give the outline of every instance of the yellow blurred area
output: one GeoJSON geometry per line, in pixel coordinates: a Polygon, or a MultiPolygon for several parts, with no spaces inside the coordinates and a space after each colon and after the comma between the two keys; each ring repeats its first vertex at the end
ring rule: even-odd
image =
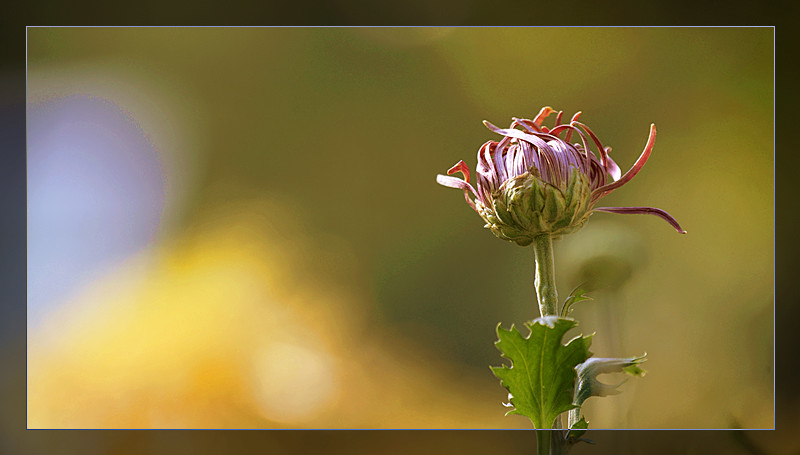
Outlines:
{"type": "MultiPolygon", "coordinates": [[[[434,358],[407,349],[403,340],[369,326],[369,309],[361,299],[329,282],[311,265],[315,258],[297,256],[298,247],[309,249],[309,243],[292,228],[275,226],[268,218],[288,211],[264,200],[238,204],[185,238],[136,256],[84,291],[63,309],[55,312],[28,339],[28,428],[399,428],[508,427],[509,422],[498,411],[499,402],[463,377],[463,373],[436,363],[434,358]]],[[[346,252],[331,252],[318,244],[320,257],[333,253],[346,259],[346,252]]]]}

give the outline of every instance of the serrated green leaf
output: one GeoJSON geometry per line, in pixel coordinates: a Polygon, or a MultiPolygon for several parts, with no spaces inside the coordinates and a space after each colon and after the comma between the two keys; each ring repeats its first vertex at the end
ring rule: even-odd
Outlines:
{"type": "Polygon", "coordinates": [[[578,302],[588,300],[593,300],[592,298],[585,295],[586,291],[580,287],[583,285],[579,285],[579,286],[575,288],[565,300],[561,313],[561,317],[567,317],[571,313],[572,309],[572,305],[578,302]]]}
{"type": "Polygon", "coordinates": [[[586,361],[591,355],[588,349],[591,343],[591,336],[578,336],[563,345],[562,340],[567,331],[578,325],[574,319],[547,316],[525,324],[530,330],[528,337],[524,337],[513,325],[508,331],[497,325],[498,340],[495,344],[505,358],[512,362],[512,366],[491,367],[494,373],[508,391],[510,396],[510,403],[514,408],[507,414],[518,414],[528,417],[537,429],[550,429],[555,419],[559,414],[575,407],[573,403],[573,393],[576,377],[576,366],[586,361]]]}
{"type": "Polygon", "coordinates": [[[643,376],[645,372],[638,365],[646,360],[644,356],[629,358],[591,358],[576,367],[578,378],[573,404],[581,407],[585,400],[592,396],[603,396],[612,395],[620,393],[617,389],[624,381],[614,385],[602,383],[596,379],[599,374],[624,372],[636,376],[643,376]]]}

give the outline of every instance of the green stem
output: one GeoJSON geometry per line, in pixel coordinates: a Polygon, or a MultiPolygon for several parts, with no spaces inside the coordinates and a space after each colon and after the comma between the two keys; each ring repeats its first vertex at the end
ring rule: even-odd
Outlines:
{"type": "MultiPolygon", "coordinates": [[[[552,237],[548,234],[542,234],[534,238],[535,270],[534,286],[536,290],[539,308],[541,316],[558,316],[557,289],[556,291],[554,259],[552,243],[552,237]]],[[[551,455],[551,444],[552,430],[537,430],[537,455],[551,455]]],[[[564,452],[560,446],[554,452],[564,452]]],[[[560,429],[560,424],[554,426],[560,429]]]]}
{"type": "Polygon", "coordinates": [[[536,264],[534,285],[536,289],[540,313],[542,317],[547,316],[557,316],[557,292],[555,282],[555,272],[553,254],[552,239],[549,234],[543,234],[535,237],[533,245],[534,245],[535,259],[536,264]]]}
{"type": "Polygon", "coordinates": [[[536,430],[537,440],[537,455],[550,455],[550,448],[551,430],[536,430]]]}
{"type": "Polygon", "coordinates": [[[565,455],[569,452],[570,447],[563,438],[565,434],[562,430],[562,425],[561,418],[560,416],[555,419],[551,439],[551,451],[550,455],[565,455]]]}

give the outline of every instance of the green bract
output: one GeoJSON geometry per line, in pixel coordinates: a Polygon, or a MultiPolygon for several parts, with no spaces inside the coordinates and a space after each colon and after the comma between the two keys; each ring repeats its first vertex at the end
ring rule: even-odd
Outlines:
{"type": "Polygon", "coordinates": [[[546,234],[556,237],[576,231],[582,227],[590,215],[590,202],[591,188],[585,175],[576,168],[572,169],[567,183],[563,189],[543,181],[535,168],[530,171],[506,181],[492,195],[492,206],[486,206],[480,200],[476,201],[476,208],[490,230],[500,239],[513,241],[522,247],[531,244],[536,236],[546,234]]]}

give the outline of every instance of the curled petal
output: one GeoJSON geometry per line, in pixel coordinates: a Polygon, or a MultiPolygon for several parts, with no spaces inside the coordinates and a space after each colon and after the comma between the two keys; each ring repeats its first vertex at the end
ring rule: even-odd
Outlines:
{"type": "Polygon", "coordinates": [[[476,176],[476,185],[478,196],[478,200],[480,200],[484,205],[489,206],[491,205],[491,196],[493,189],[485,176],[479,173],[476,176]]]}
{"type": "MultiPolygon", "coordinates": [[[[591,167],[592,153],[589,148],[584,133],[577,127],[573,125],[574,121],[581,113],[580,111],[573,116],[573,121],[569,124],[561,125],[556,127],[551,130],[551,134],[559,135],[563,130],[567,130],[567,135],[564,142],[569,142],[573,130],[578,133],[581,138],[583,148],[584,164],[584,172],[588,172],[591,167]]],[[[605,175],[603,174],[598,186],[601,186],[605,184],[605,175]]]]}
{"type": "Polygon", "coordinates": [[[470,172],[468,167],[464,161],[460,159],[460,161],[450,168],[447,172],[448,175],[452,175],[458,172],[460,172],[465,176],[465,180],[469,185],[470,181],[470,172]]]}
{"type": "Polygon", "coordinates": [[[549,106],[544,106],[537,115],[533,120],[533,121],[537,126],[541,126],[542,123],[544,119],[550,115],[552,113],[556,111],[549,106]]]}
{"type": "Polygon", "coordinates": [[[483,124],[490,130],[499,134],[503,134],[503,129],[499,127],[496,126],[490,122],[486,120],[483,120],[483,124]]]}
{"type": "Polygon", "coordinates": [[[465,198],[470,207],[477,212],[477,209],[473,201],[469,197],[468,191],[471,191],[477,198],[478,196],[474,188],[470,184],[463,180],[455,177],[446,176],[439,174],[437,177],[437,183],[441,184],[441,185],[453,188],[462,189],[464,193],[465,198]]]}
{"type": "Polygon", "coordinates": [[[610,175],[615,182],[621,178],[621,171],[619,167],[614,160],[610,157],[611,147],[607,147],[605,148],[607,159],[607,170],[610,175]]]}
{"type": "MultiPolygon", "coordinates": [[[[526,141],[540,148],[547,147],[546,143],[539,135],[529,134],[519,130],[511,128],[512,129],[503,129],[496,126],[487,121],[484,120],[484,125],[493,132],[500,134],[508,138],[514,138],[526,141]]],[[[552,135],[547,137],[553,137],[552,135]]]]}
{"type": "Polygon", "coordinates": [[[513,117],[512,119],[513,121],[511,127],[514,128],[518,125],[522,127],[529,132],[533,133],[537,132],[541,132],[541,128],[530,120],[513,117]]]}
{"type": "Polygon", "coordinates": [[[498,184],[499,186],[503,182],[508,179],[505,163],[503,157],[507,147],[510,141],[510,137],[504,137],[498,144],[495,149],[492,159],[494,163],[498,184]]]}
{"type": "MultiPolygon", "coordinates": [[[[570,124],[576,122],[581,115],[582,113],[581,111],[577,111],[573,116],[570,121],[570,124]]],[[[566,142],[569,142],[571,139],[572,131],[568,129],[565,139],[566,142]]]]}
{"type": "MultiPolygon", "coordinates": [[[[597,136],[592,132],[590,128],[581,122],[573,121],[574,124],[581,127],[585,131],[586,131],[594,142],[598,149],[601,155],[602,165],[611,173],[611,168],[608,163],[609,156],[608,155],[608,151],[602,144],[597,136]]],[[[618,170],[616,175],[612,174],[613,180],[619,180],[619,169],[615,163],[614,167],[618,170]]]]}
{"type": "Polygon", "coordinates": [[[597,211],[622,214],[650,214],[655,215],[665,220],[681,234],[686,234],[688,231],[683,230],[677,221],[667,212],[661,209],[649,207],[599,207],[592,210],[597,211]]]}
{"type": "Polygon", "coordinates": [[[656,129],[654,124],[651,124],[650,132],[647,143],[644,150],[631,169],[626,172],[619,180],[603,186],[593,191],[592,196],[592,200],[596,200],[613,190],[620,187],[632,179],[641,169],[649,158],[653,148],[656,134],[656,129]]]}
{"type": "Polygon", "coordinates": [[[490,192],[500,185],[503,182],[497,182],[496,172],[493,157],[493,153],[498,143],[493,141],[487,141],[481,148],[478,153],[478,163],[476,169],[476,173],[483,176],[489,185],[488,187],[490,192]]]}

